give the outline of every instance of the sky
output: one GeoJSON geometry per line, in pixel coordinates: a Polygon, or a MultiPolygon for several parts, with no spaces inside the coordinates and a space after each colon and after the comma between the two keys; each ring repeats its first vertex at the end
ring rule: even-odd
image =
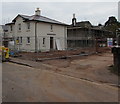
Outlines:
{"type": "Polygon", "coordinates": [[[74,2],[70,2],[66,0],[66,2],[64,2],[61,0],[63,2],[61,2],[58,0],[60,2],[47,2],[49,1],[40,2],[34,1],[36,2],[28,1],[24,1],[24,2],[21,0],[21,2],[17,2],[13,0],[14,1],[3,1],[1,5],[0,3],[0,7],[2,4],[2,19],[0,19],[0,23],[4,24],[10,22],[19,14],[29,15],[33,15],[36,13],[34,13],[36,8],[39,7],[41,11],[41,15],[44,16],[48,17],[52,19],[54,19],[67,24],[71,24],[72,16],[73,18],[73,13],[75,13],[77,20],[77,22],[84,21],[89,21],[94,25],[98,25],[99,23],[103,24],[107,21],[110,16],[115,16],[118,20],[118,0],[113,0],[115,1],[109,0],[111,1],[106,0],[105,2],[101,2],[94,0],[88,2],[85,0],[83,1],[83,0],[79,2],[76,0],[74,2]]]}

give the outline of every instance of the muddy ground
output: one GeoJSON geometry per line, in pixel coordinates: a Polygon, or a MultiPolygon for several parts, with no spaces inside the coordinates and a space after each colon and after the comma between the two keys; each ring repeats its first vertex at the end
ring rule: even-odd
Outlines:
{"type": "Polygon", "coordinates": [[[70,58],[64,59],[58,59],[46,60],[38,62],[35,63],[41,64],[36,67],[42,67],[41,63],[42,64],[44,65],[43,69],[44,69],[65,75],[71,76],[74,77],[91,81],[102,83],[107,83],[111,85],[112,84],[118,85],[118,76],[112,73],[111,73],[109,69],[112,64],[113,66],[113,56],[110,49],[106,48],[108,49],[101,49],[101,52],[100,52],[96,54],[95,53],[90,55],[84,56],[79,56],[80,52],[81,53],[85,51],[77,50],[71,51],[67,51],[67,54],[66,51],[51,52],[37,53],[37,55],[34,53],[21,53],[22,57],[19,58],[21,59],[35,61],[36,58],[43,58],[41,59],[47,58],[51,58],[65,56],[65,55],[69,56],[74,55],[79,55],[70,58]]]}
{"type": "Polygon", "coordinates": [[[53,67],[50,69],[53,70],[59,73],[60,73],[72,76],[79,78],[82,78],[87,80],[99,82],[103,83],[118,84],[118,76],[110,72],[109,67],[110,69],[110,67],[113,63],[113,57],[111,53],[109,52],[105,53],[103,53],[94,55],[86,56],[79,58],[75,59],[61,60],[51,60],[42,62],[42,63],[47,64],[53,67]]]}
{"type": "MultiPolygon", "coordinates": [[[[97,49],[93,48],[83,48],[81,49],[67,50],[60,51],[56,50],[54,50],[46,52],[36,52],[38,53],[30,52],[20,52],[19,55],[23,57],[18,57],[21,59],[34,61],[37,60],[43,60],[49,58],[55,58],[66,57],[78,55],[79,56],[81,54],[85,54],[83,53],[90,54],[97,52],[95,50],[97,49]]],[[[100,46],[98,50],[97,48],[98,52],[99,53],[109,51],[111,50],[108,48],[100,48],[100,46]]]]}

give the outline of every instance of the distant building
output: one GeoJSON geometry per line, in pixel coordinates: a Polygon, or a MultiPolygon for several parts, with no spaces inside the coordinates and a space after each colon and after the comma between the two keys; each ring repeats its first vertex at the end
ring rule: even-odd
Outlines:
{"type": "Polygon", "coordinates": [[[8,27],[4,25],[0,25],[0,34],[1,42],[3,43],[0,43],[4,45],[4,46],[8,47],[8,42],[10,39],[7,33],[8,31],[8,27]]]}
{"type": "Polygon", "coordinates": [[[68,25],[58,21],[42,16],[41,17],[41,12],[38,7],[34,15],[31,16],[23,15],[18,14],[12,21],[11,23],[5,24],[9,27],[8,32],[9,36],[13,37],[13,38],[15,42],[16,49],[20,51],[27,51],[32,52],[45,51],[54,50],[59,49],[57,50],[62,50],[66,49],[67,45],[66,41],[67,37],[67,27],[68,25]]]}
{"type": "Polygon", "coordinates": [[[3,34],[3,30],[1,24],[0,27],[0,45],[2,45],[2,39],[3,35],[1,34],[3,34]]]}
{"type": "Polygon", "coordinates": [[[88,21],[77,22],[76,18],[75,17],[75,13],[73,16],[72,23],[69,27],[68,25],[67,32],[68,30],[67,35],[67,40],[68,48],[74,48],[89,47],[95,47],[96,43],[97,40],[98,45],[101,46],[106,46],[107,36],[108,36],[112,33],[110,31],[104,30],[102,25],[99,24],[99,26],[94,26],[88,21]]]}

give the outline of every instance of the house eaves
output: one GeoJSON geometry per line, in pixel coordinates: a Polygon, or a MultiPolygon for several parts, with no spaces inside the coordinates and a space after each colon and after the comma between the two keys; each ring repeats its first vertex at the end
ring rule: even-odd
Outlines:
{"type": "Polygon", "coordinates": [[[55,20],[48,18],[44,16],[40,16],[34,15],[31,16],[23,15],[18,14],[15,18],[15,20],[14,18],[12,22],[15,22],[16,18],[20,16],[21,17],[24,19],[24,22],[31,21],[42,22],[47,23],[56,24],[60,25],[69,26],[69,25],[55,20]]]}

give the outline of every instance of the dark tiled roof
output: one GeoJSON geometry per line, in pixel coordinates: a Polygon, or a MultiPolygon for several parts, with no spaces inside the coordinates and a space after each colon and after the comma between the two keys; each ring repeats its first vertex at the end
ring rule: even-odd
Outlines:
{"type": "Polygon", "coordinates": [[[76,26],[87,27],[91,27],[92,26],[90,22],[88,21],[80,21],[82,22],[78,22],[77,21],[76,26]]]}
{"type": "MultiPolygon", "coordinates": [[[[21,15],[17,15],[20,16],[26,20],[31,21],[45,22],[50,23],[62,25],[67,25],[67,24],[54,20],[43,16],[31,15],[33,16],[21,15]]],[[[14,21],[16,18],[13,20],[14,21]]]]}

